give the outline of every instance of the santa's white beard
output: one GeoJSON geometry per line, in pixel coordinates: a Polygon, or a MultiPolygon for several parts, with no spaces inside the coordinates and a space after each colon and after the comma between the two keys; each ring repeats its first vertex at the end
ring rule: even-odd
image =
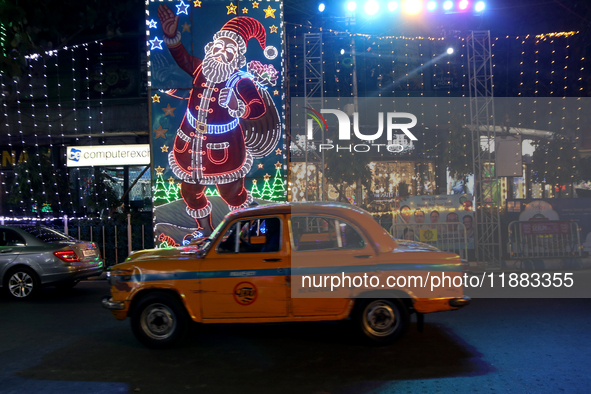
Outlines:
{"type": "Polygon", "coordinates": [[[225,81],[230,78],[235,68],[234,62],[230,63],[221,63],[215,60],[214,56],[208,54],[203,61],[203,74],[205,78],[209,81],[216,83],[220,83],[225,81]]]}

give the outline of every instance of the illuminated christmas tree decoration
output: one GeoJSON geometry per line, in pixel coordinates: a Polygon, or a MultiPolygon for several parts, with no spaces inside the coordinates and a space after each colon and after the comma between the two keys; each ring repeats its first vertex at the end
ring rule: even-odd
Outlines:
{"type": "Polygon", "coordinates": [[[261,194],[261,198],[267,200],[272,200],[273,196],[273,192],[270,186],[269,179],[270,179],[270,175],[269,174],[265,174],[264,178],[264,182],[263,189],[261,194]]]}
{"type": "Polygon", "coordinates": [[[154,203],[166,203],[170,202],[170,197],[167,189],[164,182],[163,177],[162,171],[158,171],[156,168],[157,177],[154,190],[153,199],[154,203]]]}
{"type": "Polygon", "coordinates": [[[180,189],[179,185],[177,185],[174,178],[170,177],[168,181],[169,181],[168,194],[169,200],[170,202],[179,200],[182,198],[180,193],[180,189]]]}
{"type": "Polygon", "coordinates": [[[217,188],[208,188],[210,187],[206,188],[205,195],[208,196],[219,196],[219,192],[218,192],[217,188]]]}
{"type": "Polygon", "coordinates": [[[281,173],[281,168],[282,164],[278,161],[275,165],[276,171],[274,179],[272,192],[273,194],[271,198],[274,200],[280,200],[284,201],[286,196],[285,182],[281,173]]]}
{"type": "Polygon", "coordinates": [[[177,15],[183,14],[188,15],[188,10],[187,10],[189,6],[186,4],[181,0],[180,4],[176,5],[177,9],[177,15]]]}
{"type": "Polygon", "coordinates": [[[252,180],[252,185],[250,193],[255,198],[261,198],[261,193],[257,185],[257,180],[255,179],[252,180]]]}

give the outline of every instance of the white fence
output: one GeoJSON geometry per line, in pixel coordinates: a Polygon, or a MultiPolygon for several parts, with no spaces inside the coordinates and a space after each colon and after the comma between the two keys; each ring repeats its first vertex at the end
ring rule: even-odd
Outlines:
{"type": "Polygon", "coordinates": [[[421,224],[412,223],[406,224],[393,224],[390,228],[389,232],[396,238],[426,243],[435,247],[441,250],[458,254],[463,259],[468,259],[468,248],[474,248],[474,238],[473,231],[469,238],[463,223],[453,223],[421,224]]]}
{"type": "Polygon", "coordinates": [[[582,248],[580,240],[580,230],[577,223],[573,221],[515,221],[510,223],[508,227],[509,235],[509,252],[512,259],[535,258],[561,258],[578,257],[582,256],[582,248]]]}

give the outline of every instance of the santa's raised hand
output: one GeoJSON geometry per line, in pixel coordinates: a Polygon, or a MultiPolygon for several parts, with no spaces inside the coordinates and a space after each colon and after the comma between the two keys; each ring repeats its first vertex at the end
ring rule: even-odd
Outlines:
{"type": "Polygon", "coordinates": [[[179,17],[174,15],[174,13],[167,5],[161,4],[158,8],[158,16],[161,22],[162,29],[165,36],[169,38],[173,38],[177,35],[178,23],[179,17]]]}

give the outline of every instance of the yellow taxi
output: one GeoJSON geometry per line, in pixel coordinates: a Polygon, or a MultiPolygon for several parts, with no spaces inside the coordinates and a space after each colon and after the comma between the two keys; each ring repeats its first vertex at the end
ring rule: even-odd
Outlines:
{"type": "Polygon", "coordinates": [[[132,254],[125,262],[112,267],[108,273],[111,295],[104,297],[102,303],[120,321],[130,316],[132,330],[139,341],[148,347],[167,347],[179,341],[185,333],[191,320],[200,323],[254,323],[339,320],[352,319],[361,335],[369,341],[387,343],[399,338],[409,327],[411,314],[415,313],[420,327],[424,313],[454,310],[469,304],[471,298],[464,296],[461,282],[463,264],[458,255],[440,251],[428,245],[394,239],[364,210],[348,205],[333,203],[284,203],[243,209],[228,214],[210,236],[199,244],[171,249],[153,249],[132,254]]]}

